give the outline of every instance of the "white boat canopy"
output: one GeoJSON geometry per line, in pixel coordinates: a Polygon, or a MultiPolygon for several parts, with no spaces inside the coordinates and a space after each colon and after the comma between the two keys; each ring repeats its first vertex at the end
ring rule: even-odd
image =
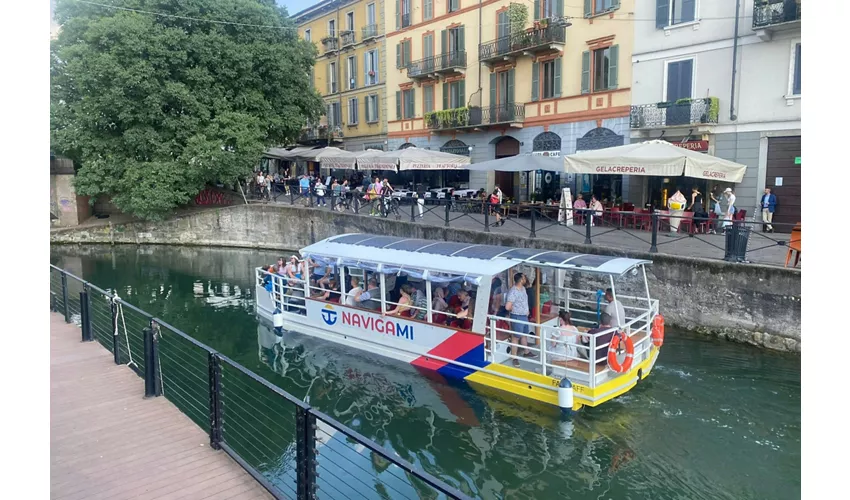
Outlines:
{"type": "Polygon", "coordinates": [[[582,174],[618,174],[648,176],[673,177],[684,175],[690,177],[737,183],[742,182],[747,166],[683,148],[662,140],[651,140],[643,142],[573,154],[564,157],[564,167],[567,173],[582,174]]]}
{"type": "Polygon", "coordinates": [[[476,283],[481,276],[490,277],[517,265],[524,264],[583,272],[619,276],[643,264],[652,263],[647,260],[526,248],[520,248],[384,236],[368,234],[345,234],[331,237],[303,248],[301,252],[302,256],[350,265],[373,264],[367,268],[377,271],[377,265],[381,263],[383,272],[396,272],[400,270],[427,270],[473,278],[476,283]]]}

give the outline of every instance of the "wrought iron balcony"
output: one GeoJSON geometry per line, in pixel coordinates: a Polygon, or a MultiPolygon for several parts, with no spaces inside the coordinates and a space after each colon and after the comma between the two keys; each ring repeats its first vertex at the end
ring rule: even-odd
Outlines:
{"type": "Polygon", "coordinates": [[[356,37],[354,31],[342,31],[341,34],[342,43],[342,47],[345,47],[353,45],[356,43],[356,37]]]}
{"type": "Polygon", "coordinates": [[[461,73],[466,69],[467,63],[467,54],[465,50],[459,51],[445,53],[434,56],[435,60],[435,72],[440,73],[461,73]]]}
{"type": "Polygon", "coordinates": [[[378,28],[377,24],[371,24],[361,28],[361,36],[363,41],[369,40],[378,36],[378,28]]]}
{"type": "Polygon", "coordinates": [[[753,10],[753,30],[761,30],[782,24],[795,22],[801,20],[801,7],[800,0],[766,0],[761,2],[756,0],[753,10]]]}
{"type": "Polygon", "coordinates": [[[299,143],[306,144],[311,142],[323,140],[327,140],[328,135],[327,132],[328,130],[326,126],[322,126],[320,127],[309,127],[303,130],[298,140],[299,143]]]}
{"type": "Polygon", "coordinates": [[[409,63],[407,67],[407,76],[411,79],[421,79],[433,77],[435,75],[437,59],[433,56],[409,63]]]}
{"type": "Polygon", "coordinates": [[[332,36],[330,37],[326,37],[321,40],[322,45],[325,53],[334,52],[339,50],[339,42],[338,37],[332,36]]]}
{"type": "MultiPolygon", "coordinates": [[[[503,104],[493,105],[482,109],[482,114],[481,125],[495,125],[500,124],[523,123],[525,115],[525,103],[507,103],[503,104]]],[[[470,113],[471,119],[474,114],[471,109],[470,113]]]]}
{"type": "Polygon", "coordinates": [[[491,63],[524,55],[532,55],[553,49],[561,50],[566,40],[566,26],[558,25],[554,25],[543,28],[535,29],[514,33],[479,45],[479,58],[482,62],[491,63]]]}
{"type": "Polygon", "coordinates": [[[630,120],[630,129],[646,129],[705,124],[718,124],[719,100],[713,96],[708,98],[686,99],[677,101],[643,105],[631,105],[630,120]]]}
{"type": "Polygon", "coordinates": [[[494,125],[519,124],[523,122],[525,117],[525,103],[507,103],[485,107],[458,108],[433,112],[425,115],[426,126],[432,130],[452,130],[489,127],[494,125]]]}

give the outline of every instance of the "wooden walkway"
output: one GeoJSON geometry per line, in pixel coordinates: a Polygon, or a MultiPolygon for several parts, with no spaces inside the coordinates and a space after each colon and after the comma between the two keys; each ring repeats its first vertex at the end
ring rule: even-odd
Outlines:
{"type": "Polygon", "coordinates": [[[72,500],[117,499],[258,499],[271,498],[267,491],[225,453],[209,448],[209,436],[163,397],[144,399],[144,381],[125,366],[115,366],[110,353],[96,342],[82,343],[80,328],[65,323],[61,314],[51,313],[51,498],[72,500]]]}

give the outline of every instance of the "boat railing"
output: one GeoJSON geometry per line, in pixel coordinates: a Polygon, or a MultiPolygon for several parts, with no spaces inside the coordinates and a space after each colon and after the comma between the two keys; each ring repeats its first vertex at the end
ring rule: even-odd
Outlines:
{"type": "Polygon", "coordinates": [[[263,269],[257,268],[257,284],[265,288],[267,276],[271,285],[271,290],[270,290],[275,307],[282,311],[293,312],[306,316],[305,290],[308,282],[303,279],[293,278],[262,270],[263,269]]]}

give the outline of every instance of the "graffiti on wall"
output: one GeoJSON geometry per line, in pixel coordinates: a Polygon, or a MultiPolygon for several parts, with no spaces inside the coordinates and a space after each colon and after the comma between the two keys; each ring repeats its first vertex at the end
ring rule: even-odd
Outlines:
{"type": "Polygon", "coordinates": [[[229,202],[225,199],[224,194],[218,191],[210,189],[204,189],[198,193],[195,199],[195,205],[225,205],[229,202]]]}

